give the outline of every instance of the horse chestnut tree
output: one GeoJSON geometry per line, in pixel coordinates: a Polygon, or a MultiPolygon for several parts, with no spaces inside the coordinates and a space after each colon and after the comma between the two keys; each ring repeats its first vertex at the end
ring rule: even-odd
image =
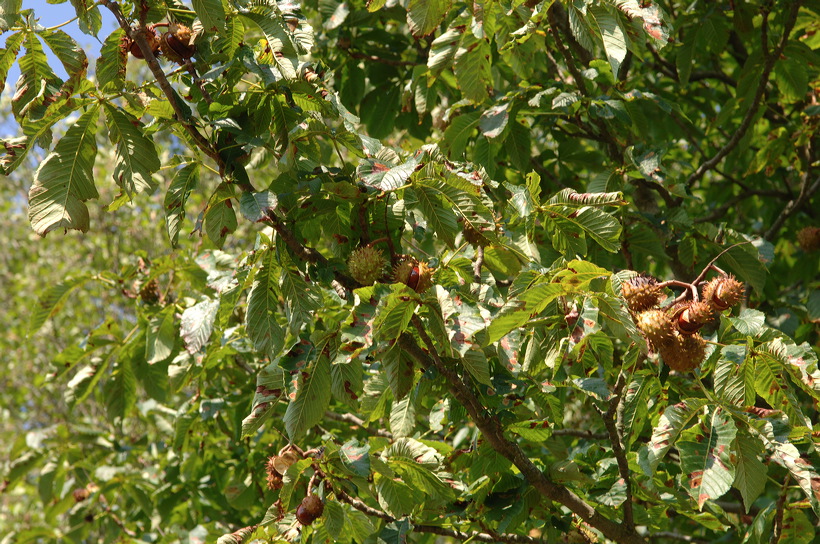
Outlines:
{"type": "Polygon", "coordinates": [[[0,532],[15,542],[178,541],[348,543],[453,542],[812,542],[820,511],[818,438],[820,283],[820,201],[819,4],[807,1],[549,0],[542,1],[230,0],[71,1],[77,16],[52,29],[38,25],[38,13],[10,0],[0,12],[2,77],[14,72],[3,145],[3,337],[0,532]]]}

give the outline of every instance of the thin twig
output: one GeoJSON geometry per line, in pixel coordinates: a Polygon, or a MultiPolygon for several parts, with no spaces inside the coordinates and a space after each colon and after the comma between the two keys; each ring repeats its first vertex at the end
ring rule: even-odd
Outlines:
{"type": "Polygon", "coordinates": [[[476,283],[481,283],[481,272],[484,260],[484,247],[480,245],[476,247],[476,258],[473,267],[474,279],[476,283]]]}
{"type": "Polygon", "coordinates": [[[429,340],[417,315],[410,318],[427,348],[426,352],[409,333],[403,333],[398,340],[399,346],[424,368],[435,367],[448,383],[449,390],[456,400],[462,404],[473,421],[491,447],[514,464],[529,483],[545,498],[562,504],[591,526],[599,530],[609,539],[624,544],[642,544],[647,541],[635,531],[602,515],[595,508],[567,488],[551,481],[527,456],[518,444],[505,437],[503,427],[497,417],[488,411],[465,381],[452,366],[444,364],[429,340]]]}
{"type": "Polygon", "coordinates": [[[363,420],[352,414],[347,413],[343,414],[339,414],[328,410],[325,414],[325,418],[358,426],[366,430],[374,435],[392,439],[393,435],[388,430],[374,428],[370,426],[363,420]]]}
{"type": "Polygon", "coordinates": [[[773,532],[770,541],[771,544],[776,544],[779,542],[782,535],[784,511],[788,491],[790,483],[790,475],[787,474],[784,482],[781,488],[781,492],[777,502],[773,524],[773,532]]]}
{"type": "Polygon", "coordinates": [[[801,189],[799,195],[794,199],[789,201],[777,218],[763,236],[765,239],[770,240],[775,236],[787,219],[793,214],[816,192],[820,189],[820,175],[809,187],[808,182],[808,176],[804,176],[804,181],[801,185],[801,189]]]}
{"type": "Polygon", "coordinates": [[[556,429],[552,431],[552,436],[567,436],[590,439],[593,440],[605,440],[610,437],[608,433],[598,433],[586,430],[576,429],[556,429]]]}
{"type": "MultiPolygon", "coordinates": [[[[737,129],[726,144],[710,159],[702,163],[694,173],[688,179],[686,184],[690,187],[703,177],[705,173],[712,169],[738,145],[749,129],[759,109],[761,100],[764,94],[771,73],[775,64],[784,50],[796,21],[798,12],[802,4],[802,0],[794,0],[791,5],[790,11],[784,26],[783,34],[777,48],[767,55],[763,70],[757,87],[745,116],[737,129]]],[[[768,12],[764,13],[761,31],[761,39],[766,43],[767,38],[768,12]]],[[[764,46],[764,54],[766,50],[764,46]]]]}

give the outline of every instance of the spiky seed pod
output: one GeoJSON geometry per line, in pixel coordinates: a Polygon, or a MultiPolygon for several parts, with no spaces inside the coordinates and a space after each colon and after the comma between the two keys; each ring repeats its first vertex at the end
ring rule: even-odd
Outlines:
{"type": "Polygon", "coordinates": [[[658,347],[664,340],[671,338],[674,332],[674,326],[669,316],[665,311],[658,309],[649,309],[638,314],[635,320],[637,326],[652,346],[658,347]]]}
{"type": "Polygon", "coordinates": [[[430,267],[427,263],[422,261],[419,264],[417,268],[418,274],[418,279],[415,286],[413,288],[418,293],[423,293],[433,285],[432,276],[435,270],[434,268],[430,267]]]}
{"type": "Polygon", "coordinates": [[[738,303],[742,298],[744,290],[743,284],[735,279],[732,275],[715,277],[705,285],[703,289],[703,300],[711,306],[715,311],[722,311],[738,303]]]}
{"type": "Polygon", "coordinates": [[[797,240],[800,247],[807,252],[814,251],[820,249],[820,227],[806,226],[797,233],[797,240]]]}
{"type": "Polygon", "coordinates": [[[360,284],[366,286],[371,285],[383,275],[387,262],[381,250],[368,246],[353,250],[348,260],[348,268],[351,276],[360,284]]]}
{"type": "Polygon", "coordinates": [[[632,312],[640,312],[654,307],[660,302],[663,296],[662,290],[658,285],[658,281],[654,278],[649,276],[639,275],[623,283],[621,287],[622,294],[626,300],[629,308],[632,312]]]}
{"type": "Polygon", "coordinates": [[[405,257],[394,266],[393,275],[393,282],[402,283],[409,286],[412,280],[417,286],[418,278],[418,261],[411,257],[405,257]]]}
{"type": "Polygon", "coordinates": [[[706,350],[706,342],[699,334],[687,335],[676,334],[670,339],[666,340],[660,344],[659,349],[660,354],[664,362],[673,370],[680,372],[690,371],[698,367],[704,361],[706,350]]]}
{"type": "Polygon", "coordinates": [[[90,491],[86,488],[75,488],[72,493],[74,499],[77,503],[81,502],[85,500],[90,496],[90,491]]]}
{"type": "Polygon", "coordinates": [[[324,507],[323,502],[315,495],[306,495],[305,497],[297,508],[296,515],[297,520],[303,525],[309,525],[311,524],[322,515],[324,507]]]}
{"type": "Polygon", "coordinates": [[[711,320],[713,308],[707,303],[702,301],[691,301],[675,305],[669,312],[673,322],[676,326],[679,332],[683,334],[694,334],[704,325],[711,320]]]}
{"type": "Polygon", "coordinates": [[[139,296],[142,301],[148,304],[155,304],[159,302],[161,294],[159,289],[159,285],[156,279],[152,279],[143,285],[139,292],[139,296]]]}
{"type": "Polygon", "coordinates": [[[163,33],[160,39],[160,48],[165,56],[170,60],[179,64],[183,64],[195,54],[196,48],[194,44],[190,43],[192,35],[190,28],[184,25],[172,25],[169,31],[163,33]]]}

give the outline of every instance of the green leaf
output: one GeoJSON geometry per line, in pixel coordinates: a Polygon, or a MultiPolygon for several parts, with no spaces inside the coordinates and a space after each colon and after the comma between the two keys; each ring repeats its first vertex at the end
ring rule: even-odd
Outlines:
{"type": "Polygon", "coordinates": [[[89,216],[87,208],[83,202],[99,196],[93,181],[93,167],[97,149],[95,137],[98,126],[99,109],[93,106],[74,123],[39,167],[34,175],[34,181],[29,192],[29,219],[34,230],[42,237],[57,228],[75,229],[85,232],[89,227],[89,216]]]}
{"type": "Polygon", "coordinates": [[[165,196],[164,205],[167,231],[172,246],[176,246],[178,242],[178,238],[182,223],[185,218],[185,205],[187,200],[194,188],[198,185],[199,179],[199,163],[189,163],[177,171],[171,183],[165,196]]]}
{"type": "MultiPolygon", "coordinates": [[[[6,37],[5,48],[0,49],[0,93],[5,89],[7,76],[10,69],[15,62],[19,53],[25,34],[22,32],[18,32],[6,37]]],[[[2,13],[0,13],[0,25],[2,25],[2,13]]]]}
{"type": "Polygon", "coordinates": [[[570,188],[566,188],[552,196],[548,202],[549,205],[558,205],[582,207],[587,206],[621,206],[628,203],[624,199],[623,192],[587,193],[579,193],[570,188]]]}
{"type": "Polygon", "coordinates": [[[644,376],[638,375],[632,380],[624,391],[623,400],[624,405],[622,418],[623,424],[623,433],[628,445],[630,444],[640,435],[648,415],[650,399],[660,392],[659,381],[653,376],[644,376]]]}
{"type": "Polygon", "coordinates": [[[290,266],[284,266],[281,271],[280,290],[285,302],[285,314],[290,330],[296,335],[303,324],[312,322],[315,312],[322,308],[323,299],[321,290],[316,283],[307,281],[299,271],[290,266]]]}
{"type": "Polygon", "coordinates": [[[437,29],[444,17],[448,13],[450,6],[450,0],[409,0],[406,6],[407,12],[407,20],[412,34],[417,38],[427,36],[437,29]]]}
{"type": "Polygon", "coordinates": [[[448,156],[454,160],[460,158],[463,154],[466,147],[467,143],[473,132],[478,127],[480,120],[480,114],[475,112],[460,115],[454,118],[444,133],[443,149],[447,152],[448,156]]]}
{"type": "Polygon", "coordinates": [[[639,451],[639,464],[646,475],[652,477],[661,460],[674,444],[683,430],[694,416],[708,403],[707,399],[691,398],[666,408],[653,432],[650,442],[639,451]]]}
{"type": "Polygon", "coordinates": [[[205,31],[216,30],[223,30],[225,27],[225,11],[221,0],[192,0],[192,5],[194,10],[201,21],[205,31]]]}
{"type": "Polygon", "coordinates": [[[516,120],[509,124],[509,129],[504,140],[505,148],[513,165],[523,172],[531,168],[532,145],[530,133],[530,129],[521,122],[516,120]]]}
{"type": "Polygon", "coordinates": [[[250,413],[242,421],[241,437],[246,438],[256,432],[275,411],[277,403],[287,391],[284,372],[279,365],[279,359],[276,359],[261,370],[257,376],[255,392],[250,413]]]}
{"type": "Polygon", "coordinates": [[[302,475],[311,465],[312,459],[301,459],[289,467],[283,477],[283,486],[279,494],[280,499],[282,502],[281,508],[286,511],[291,508],[291,499],[294,490],[302,475]]]}
{"type": "Polygon", "coordinates": [[[749,369],[755,365],[747,359],[747,347],[742,345],[729,345],[721,348],[721,356],[716,364],[714,372],[714,386],[715,394],[722,400],[740,406],[753,404],[754,398],[753,378],[749,374],[749,369]]]}
{"type": "Polygon", "coordinates": [[[816,531],[813,523],[803,511],[796,508],[786,508],[782,521],[782,530],[779,541],[797,544],[808,544],[814,542],[816,531]]]}
{"type": "Polygon", "coordinates": [[[248,220],[254,223],[265,221],[268,216],[268,212],[274,211],[278,203],[276,194],[269,191],[261,192],[244,192],[240,198],[240,213],[248,220]]]}
{"type": "Polygon", "coordinates": [[[767,468],[758,458],[763,452],[763,447],[759,440],[755,439],[745,431],[739,430],[736,442],[736,460],[735,464],[736,470],[734,485],[741,493],[747,514],[756,499],[760,496],[766,486],[767,468]]]}
{"type": "Polygon", "coordinates": [[[105,91],[113,91],[121,89],[125,85],[126,65],[128,56],[128,52],[121,47],[121,42],[125,35],[125,31],[119,28],[114,31],[106,38],[100,51],[100,56],[96,62],[96,68],[95,72],[98,86],[105,91]]]}
{"type": "Polygon", "coordinates": [[[370,467],[369,444],[360,445],[357,439],[351,439],[342,446],[339,451],[340,457],[343,465],[355,475],[365,478],[369,477],[370,473],[370,467]]]}
{"type": "MultiPolygon", "coordinates": [[[[19,13],[22,7],[22,0],[3,0],[0,3],[0,32],[6,32],[18,21],[20,16],[19,13]]],[[[5,80],[5,75],[0,79],[5,80]]]]}
{"type": "Polygon", "coordinates": [[[264,34],[270,48],[273,53],[272,58],[282,77],[288,80],[294,80],[298,78],[297,63],[297,50],[303,49],[294,40],[282,16],[276,13],[271,8],[256,7],[257,12],[244,11],[239,14],[260,28],[264,34]],[[281,56],[276,54],[281,52],[281,56]]]}
{"type": "Polygon", "coordinates": [[[248,305],[245,324],[247,332],[257,351],[274,359],[284,346],[284,331],[278,322],[277,317],[280,311],[277,293],[276,271],[278,267],[274,250],[268,249],[262,259],[262,264],[254,279],[248,298],[248,305]]]}
{"type": "Polygon", "coordinates": [[[61,30],[42,32],[40,35],[64,67],[70,78],[75,79],[80,79],[86,76],[88,64],[88,60],[84,51],[71,36],[61,30]]]}
{"type": "Polygon", "coordinates": [[[218,248],[222,248],[227,237],[231,233],[235,231],[238,225],[235,211],[231,202],[233,195],[233,186],[226,183],[222,183],[213,194],[209,205],[204,217],[206,232],[209,238],[218,248]]]}
{"type": "Polygon", "coordinates": [[[451,249],[455,249],[455,236],[459,229],[456,214],[449,208],[443,206],[438,193],[431,188],[420,184],[416,184],[413,189],[412,193],[415,197],[419,208],[427,221],[429,226],[451,249]]]}
{"type": "Polygon", "coordinates": [[[451,67],[453,63],[463,31],[463,29],[451,27],[432,42],[428,56],[427,65],[430,71],[431,77],[435,78],[445,70],[451,67]]]}
{"type": "Polygon", "coordinates": [[[787,58],[778,61],[774,67],[774,77],[777,84],[777,88],[783,95],[786,101],[795,102],[804,99],[805,96],[809,89],[809,76],[804,63],[797,59],[787,58]]]}
{"type": "Polygon", "coordinates": [[[764,328],[765,318],[765,314],[757,310],[746,308],[745,307],[737,318],[731,317],[729,319],[732,324],[737,331],[746,336],[750,336],[754,337],[761,333],[764,328]]]}
{"type": "Polygon", "coordinates": [[[166,359],[172,354],[176,336],[176,329],[174,325],[174,319],[175,307],[169,306],[164,309],[151,320],[148,326],[145,356],[148,363],[153,364],[160,362],[166,359]]]}
{"type": "Polygon", "coordinates": [[[296,388],[296,396],[289,404],[283,419],[288,436],[293,441],[299,441],[306,431],[321,421],[328,406],[331,395],[330,362],[322,353],[311,367],[301,369],[296,388]]]}
{"type": "Polygon", "coordinates": [[[374,336],[381,341],[395,340],[400,334],[406,330],[419,304],[418,295],[406,286],[402,284],[395,284],[391,286],[393,292],[383,300],[378,309],[373,324],[374,336]]]}
{"type": "Polygon", "coordinates": [[[598,29],[601,35],[606,53],[612,69],[613,74],[617,75],[621,64],[626,57],[628,46],[628,42],[627,37],[618,19],[617,14],[603,7],[593,5],[588,8],[588,12],[598,29]]]}
{"type": "MultiPolygon", "coordinates": [[[[103,391],[108,418],[113,422],[122,422],[134,405],[136,400],[136,378],[132,364],[128,357],[121,357],[115,367],[111,376],[105,384],[103,391]]],[[[145,349],[139,346],[140,353],[145,349]]],[[[127,345],[123,350],[128,349],[127,345]]],[[[139,338],[144,341],[144,337],[139,338]]]]}
{"type": "Polygon", "coordinates": [[[520,421],[512,424],[507,427],[508,430],[520,436],[526,440],[537,442],[544,442],[552,436],[552,428],[547,420],[529,420],[525,421],[520,421]]]}
{"type": "Polygon", "coordinates": [[[729,491],[735,479],[735,456],[732,451],[732,444],[737,433],[737,427],[729,414],[723,409],[719,407],[714,409],[708,417],[706,428],[695,426],[682,432],[677,444],[681,459],[681,469],[688,485],[687,490],[701,509],[707,500],[715,500],[729,491]]]}
{"type": "Polygon", "coordinates": [[[607,251],[616,252],[620,250],[620,237],[622,229],[620,224],[614,216],[602,210],[591,207],[584,207],[576,209],[556,205],[547,207],[547,212],[553,219],[557,219],[556,224],[561,230],[565,225],[569,225],[585,233],[607,251]]]}
{"type": "Polygon", "coordinates": [[[422,502],[419,491],[400,480],[395,480],[377,473],[374,478],[379,504],[387,513],[397,518],[403,517],[408,515],[412,512],[414,508],[422,502]]]}
{"type": "Polygon", "coordinates": [[[502,103],[491,107],[483,112],[480,118],[479,127],[483,135],[487,138],[495,138],[501,135],[507,125],[510,116],[508,111],[510,103],[502,103]]]}
{"type": "Polygon", "coordinates": [[[488,98],[492,83],[490,67],[492,51],[487,40],[477,38],[472,32],[465,32],[455,56],[454,63],[455,76],[463,96],[467,99],[479,104],[488,98]]]}
{"type": "Polygon", "coordinates": [[[412,396],[408,395],[402,399],[394,402],[391,411],[389,420],[391,432],[397,437],[403,437],[411,435],[415,426],[415,417],[416,411],[412,396]]]}
{"type": "Polygon", "coordinates": [[[346,363],[334,362],[331,366],[331,376],[333,397],[341,401],[353,405],[362,396],[364,371],[361,364],[356,361],[346,363]]]}
{"type": "Polygon", "coordinates": [[[463,354],[461,360],[462,363],[472,377],[478,382],[487,385],[492,385],[489,367],[489,362],[486,356],[482,351],[474,349],[470,349],[463,354]]]}
{"type": "Polygon", "coordinates": [[[393,394],[394,399],[399,400],[405,397],[413,387],[415,379],[414,366],[414,360],[396,343],[383,353],[382,360],[388,384],[393,394]]]}
{"type": "Polygon", "coordinates": [[[32,335],[40,329],[47,319],[51,318],[59,312],[69,294],[78,287],[83,285],[92,278],[86,275],[68,279],[62,282],[52,286],[44,293],[39,298],[31,313],[29,323],[29,335],[32,335]]]}
{"type": "Polygon", "coordinates": [[[102,26],[102,17],[99,9],[96,4],[91,3],[87,3],[87,0],[70,0],[75,10],[80,22],[79,26],[81,31],[89,35],[96,37],[102,26]]]}
{"type": "Polygon", "coordinates": [[[186,309],[181,315],[180,333],[185,343],[187,351],[192,354],[196,353],[206,346],[213,330],[213,325],[219,306],[219,301],[209,298],[205,298],[204,300],[186,309]]]}
{"type": "Polygon", "coordinates": [[[153,142],[142,133],[142,126],[138,119],[121,110],[106,104],[105,109],[110,142],[116,146],[116,153],[117,159],[114,169],[114,180],[125,192],[129,199],[136,193],[145,192],[152,192],[157,187],[152,178],[152,173],[160,169],[161,164],[153,142]]]}

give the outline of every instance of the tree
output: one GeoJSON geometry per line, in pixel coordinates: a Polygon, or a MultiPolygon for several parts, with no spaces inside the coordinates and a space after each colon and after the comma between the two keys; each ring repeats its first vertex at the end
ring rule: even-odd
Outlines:
{"type": "Polygon", "coordinates": [[[8,0],[0,18],[7,39],[0,58],[3,80],[16,61],[21,71],[10,106],[20,134],[4,141],[5,201],[4,336],[0,345],[10,357],[3,390],[5,461],[0,525],[11,541],[215,540],[225,544],[254,540],[357,543],[449,540],[490,542],[813,541],[820,505],[816,418],[820,391],[818,169],[818,1],[693,2],[620,0],[459,2],[259,1],[128,2],[72,0],[82,32],[100,35],[102,9],[114,15],[120,28],[104,37],[92,78],[87,55],[64,30],[40,28],[34,13],[8,0]],[[50,67],[46,47],[69,75],[64,82],[50,67]],[[28,219],[40,242],[21,229],[26,189],[28,219]]]}

